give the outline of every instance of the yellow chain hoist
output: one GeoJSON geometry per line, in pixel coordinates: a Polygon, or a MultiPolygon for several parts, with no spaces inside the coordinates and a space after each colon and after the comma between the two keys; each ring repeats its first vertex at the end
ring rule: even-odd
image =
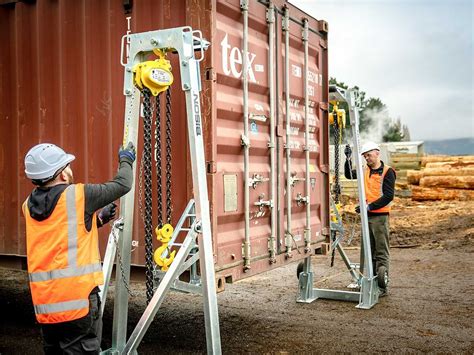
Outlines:
{"type": "MultiPolygon", "coordinates": [[[[338,107],[339,102],[335,100],[331,100],[330,102],[332,106],[332,110],[329,116],[329,124],[337,126],[338,130],[338,135],[337,139],[340,145],[342,142],[342,134],[339,133],[346,127],[346,111],[338,107]]],[[[339,202],[339,196],[337,196],[335,206],[339,215],[341,215],[342,209],[342,203],[339,202]]],[[[331,211],[331,222],[337,222],[337,218],[336,213],[332,208],[331,211]]],[[[339,184],[339,180],[335,183],[339,184]]],[[[338,165],[338,158],[336,163],[338,165]]]]}
{"type": "Polygon", "coordinates": [[[171,70],[172,70],[170,62],[166,58],[166,51],[158,49],[154,49],[153,51],[158,57],[158,59],[139,63],[133,67],[134,79],[135,85],[140,89],[146,87],[151,91],[152,95],[156,96],[162,92],[167,90],[172,84],[174,79],[171,70]]]}
{"type": "MultiPolygon", "coordinates": [[[[346,111],[343,109],[339,109],[338,106],[338,101],[330,101],[333,107],[333,109],[329,115],[329,124],[334,125],[336,122],[336,116],[337,118],[337,124],[339,128],[340,129],[344,129],[346,126],[346,111]]],[[[342,135],[339,135],[340,144],[342,140],[342,135]]]]}
{"type": "Polygon", "coordinates": [[[161,228],[156,227],[155,231],[157,238],[162,244],[160,247],[155,250],[154,255],[154,260],[157,265],[160,266],[162,271],[168,271],[169,267],[173,261],[177,250],[173,250],[167,257],[162,257],[163,252],[168,249],[168,245],[171,240],[174,230],[171,224],[166,224],[161,228]]]}

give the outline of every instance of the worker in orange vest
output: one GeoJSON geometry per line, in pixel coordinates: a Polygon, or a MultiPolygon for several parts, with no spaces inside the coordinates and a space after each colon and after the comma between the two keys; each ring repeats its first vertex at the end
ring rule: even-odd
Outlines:
{"type": "MultiPolygon", "coordinates": [[[[368,220],[373,267],[378,281],[380,296],[385,296],[388,292],[390,247],[389,240],[389,222],[390,204],[394,197],[396,175],[394,170],[380,159],[380,148],[375,142],[368,142],[361,147],[361,153],[365,160],[367,165],[364,175],[364,181],[366,197],[368,220]]],[[[356,170],[352,168],[352,164],[351,157],[352,151],[349,145],[346,145],[345,152],[346,157],[345,168],[345,177],[349,179],[356,179],[357,175],[356,170]]],[[[364,257],[364,251],[361,247],[361,272],[363,272],[364,257]]],[[[358,205],[355,212],[360,213],[360,208],[358,205]]]]}
{"type": "Polygon", "coordinates": [[[102,323],[100,311],[99,285],[103,285],[103,279],[98,240],[98,228],[112,220],[116,212],[116,206],[113,202],[130,191],[133,181],[132,167],[136,156],[133,144],[119,150],[119,171],[113,180],[102,184],[75,184],[70,164],[74,161],[75,157],[53,144],[43,143],[32,147],[25,156],[25,174],[37,186],[27,198],[22,207],[26,222],[26,238],[28,273],[31,293],[36,319],[40,323],[45,354],[58,354],[99,353],[102,323]]]}

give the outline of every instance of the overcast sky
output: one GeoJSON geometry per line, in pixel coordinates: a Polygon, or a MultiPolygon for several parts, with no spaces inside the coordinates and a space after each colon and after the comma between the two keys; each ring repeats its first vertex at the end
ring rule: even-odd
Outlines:
{"type": "Polygon", "coordinates": [[[329,24],[329,75],[351,86],[357,85],[371,97],[378,97],[387,105],[391,117],[396,118],[400,117],[403,123],[408,125],[412,140],[420,140],[474,137],[474,101],[473,0],[302,0],[289,1],[313,17],[326,20],[329,24]]]}

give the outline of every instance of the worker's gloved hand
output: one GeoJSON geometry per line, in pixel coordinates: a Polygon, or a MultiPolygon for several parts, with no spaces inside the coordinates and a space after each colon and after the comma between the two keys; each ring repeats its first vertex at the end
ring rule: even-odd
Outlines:
{"type": "Polygon", "coordinates": [[[98,215],[99,222],[99,226],[102,226],[115,218],[117,205],[114,203],[110,203],[101,210],[98,215]]]}
{"type": "Polygon", "coordinates": [[[352,154],[352,150],[349,144],[348,144],[345,146],[344,153],[346,155],[346,159],[349,160],[352,154]]]}
{"type": "MultiPolygon", "coordinates": [[[[360,206],[356,206],[355,208],[355,212],[359,214],[360,214],[360,206]]],[[[367,211],[370,211],[370,206],[371,205],[367,204],[367,211]]]]}
{"type": "Polygon", "coordinates": [[[120,147],[119,152],[119,161],[123,161],[121,160],[127,161],[132,164],[135,161],[136,157],[136,151],[134,146],[132,142],[129,142],[127,146],[125,147],[120,147]]]}

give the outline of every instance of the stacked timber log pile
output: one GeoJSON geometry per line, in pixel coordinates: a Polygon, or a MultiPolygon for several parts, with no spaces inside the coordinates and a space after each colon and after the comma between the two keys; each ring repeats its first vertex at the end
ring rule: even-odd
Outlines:
{"type": "Polygon", "coordinates": [[[343,174],[340,178],[341,192],[342,195],[348,196],[354,198],[358,196],[358,190],[357,181],[355,178],[354,180],[346,179],[343,174]]]}
{"type": "Polygon", "coordinates": [[[415,154],[393,153],[389,156],[391,167],[395,170],[396,174],[396,178],[395,195],[401,197],[410,197],[411,192],[407,178],[408,171],[416,171],[421,168],[421,164],[422,156],[415,154]]]}
{"type": "Polygon", "coordinates": [[[432,200],[474,200],[474,156],[427,156],[422,158],[421,164],[424,168],[418,171],[410,169],[407,173],[407,182],[411,185],[412,193],[412,199],[417,201],[432,200]]]}

